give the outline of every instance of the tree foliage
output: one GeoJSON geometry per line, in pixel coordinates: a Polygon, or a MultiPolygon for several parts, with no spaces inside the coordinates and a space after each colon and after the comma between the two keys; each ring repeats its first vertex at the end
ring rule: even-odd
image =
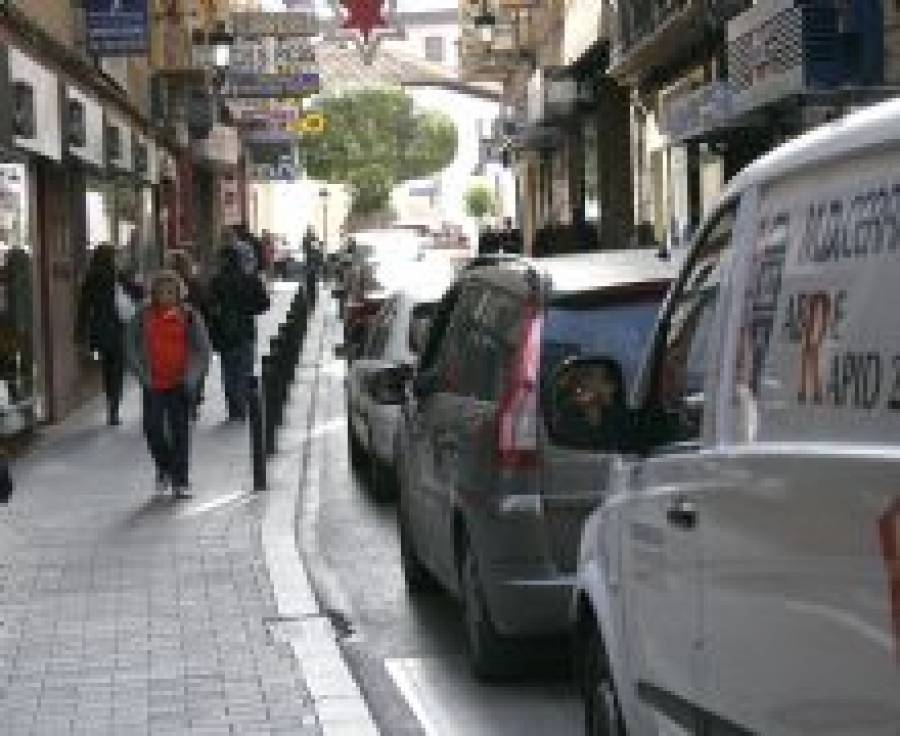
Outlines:
{"type": "Polygon", "coordinates": [[[352,197],[354,214],[369,214],[387,208],[393,188],[404,182],[429,176],[443,169],[453,161],[457,148],[457,132],[453,121],[443,113],[414,111],[412,99],[401,90],[358,90],[322,99],[320,108],[327,120],[326,133],[306,142],[308,173],[313,178],[346,185],[352,197]]]}
{"type": "Polygon", "coordinates": [[[490,214],[495,214],[496,210],[496,205],[493,193],[491,189],[483,184],[474,184],[465,193],[464,198],[466,211],[469,216],[480,220],[490,214]]]}

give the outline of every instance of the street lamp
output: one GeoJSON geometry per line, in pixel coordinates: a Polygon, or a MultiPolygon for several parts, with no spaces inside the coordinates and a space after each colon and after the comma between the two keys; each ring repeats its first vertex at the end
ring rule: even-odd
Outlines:
{"type": "Polygon", "coordinates": [[[234,42],[234,38],[227,30],[223,23],[219,23],[214,31],[209,34],[207,40],[209,46],[212,50],[212,59],[214,68],[219,72],[224,72],[230,67],[231,61],[231,52],[234,42]]]}
{"type": "Polygon", "coordinates": [[[491,44],[496,26],[496,17],[491,11],[488,6],[488,0],[482,0],[481,7],[479,13],[474,19],[474,26],[481,40],[485,44],[491,44]]]}
{"type": "Polygon", "coordinates": [[[330,191],[326,188],[321,188],[318,193],[318,194],[322,201],[323,207],[323,238],[324,252],[328,252],[328,200],[330,196],[330,191]]]}

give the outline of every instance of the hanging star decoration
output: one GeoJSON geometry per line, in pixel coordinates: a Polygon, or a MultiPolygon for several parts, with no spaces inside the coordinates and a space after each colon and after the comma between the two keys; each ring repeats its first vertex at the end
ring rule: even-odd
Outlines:
{"type": "Polygon", "coordinates": [[[380,41],[386,38],[404,38],[403,31],[398,22],[396,11],[396,0],[330,0],[336,23],[331,37],[343,40],[352,40],[357,46],[366,64],[372,64],[380,41]]]}

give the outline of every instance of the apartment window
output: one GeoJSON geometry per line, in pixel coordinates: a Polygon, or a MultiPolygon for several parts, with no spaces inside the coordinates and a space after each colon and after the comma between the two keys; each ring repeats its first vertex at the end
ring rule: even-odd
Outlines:
{"type": "Polygon", "coordinates": [[[445,62],[445,47],[444,38],[440,36],[430,36],[425,38],[425,56],[428,61],[439,63],[445,62]]]}

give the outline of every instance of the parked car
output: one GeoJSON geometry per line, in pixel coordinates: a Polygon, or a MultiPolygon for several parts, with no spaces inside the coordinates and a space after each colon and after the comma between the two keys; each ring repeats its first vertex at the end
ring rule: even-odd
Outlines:
{"type": "Polygon", "coordinates": [[[709,733],[785,735],[835,733],[871,736],[895,735],[900,727],[900,327],[897,316],[900,252],[897,213],[900,190],[900,102],[894,101],[864,110],[783,145],[737,175],[698,233],[682,272],[666,304],[628,407],[627,429],[605,449],[623,454],[611,467],[612,497],[589,518],[581,543],[575,603],[582,648],[587,732],[593,734],[709,733]]]}
{"type": "Polygon", "coordinates": [[[437,269],[432,266],[428,270],[412,268],[407,285],[390,296],[374,319],[362,352],[349,369],[347,384],[348,437],[352,461],[356,467],[367,466],[369,479],[373,493],[378,496],[392,495],[396,488],[396,464],[400,407],[380,402],[385,395],[400,389],[406,376],[410,374],[426,336],[431,317],[438,302],[451,283],[453,274],[449,268],[437,269]]]}
{"type": "Polygon", "coordinates": [[[587,358],[599,353],[615,355],[622,362],[624,378],[630,380],[675,270],[674,262],[661,260],[654,251],[602,253],[537,261],[503,259],[490,266],[466,270],[438,306],[409,396],[404,401],[400,440],[400,532],[403,567],[409,587],[415,591],[433,580],[463,600],[472,666],[477,674],[488,677],[504,671],[511,640],[529,636],[562,634],[568,622],[568,606],[581,522],[607,490],[599,482],[608,459],[569,428],[564,403],[589,427],[591,410],[578,403],[596,401],[610,381],[587,358]]]}
{"type": "Polygon", "coordinates": [[[343,298],[344,342],[346,355],[351,362],[358,355],[364,344],[371,322],[389,295],[406,281],[408,268],[424,259],[424,250],[420,238],[413,233],[401,229],[373,231],[354,234],[354,258],[344,275],[343,298]]]}

